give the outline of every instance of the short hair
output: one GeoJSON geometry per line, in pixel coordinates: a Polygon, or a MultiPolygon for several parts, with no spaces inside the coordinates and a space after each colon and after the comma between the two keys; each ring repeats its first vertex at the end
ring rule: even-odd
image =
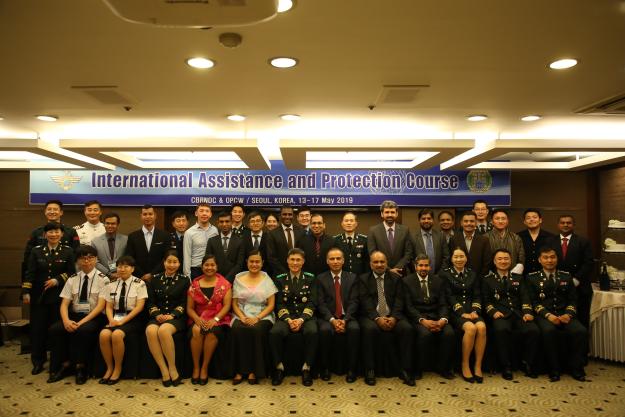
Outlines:
{"type": "Polygon", "coordinates": [[[189,219],[189,217],[187,211],[177,210],[170,216],[170,222],[172,222],[176,219],[178,218],[185,217],[188,221],[189,219]]]}
{"type": "Polygon", "coordinates": [[[63,228],[61,224],[57,222],[48,222],[44,227],[44,232],[46,232],[52,230],[63,230],[63,228]]]}
{"type": "Polygon", "coordinates": [[[97,200],[90,200],[84,203],[84,208],[86,208],[89,206],[94,205],[98,205],[99,208],[102,209],[102,204],[97,200]]]}
{"type": "Polygon", "coordinates": [[[232,215],[230,211],[222,210],[224,211],[219,212],[217,216],[217,219],[226,218],[226,217],[231,218],[232,216],[232,215]]]}
{"type": "Polygon", "coordinates": [[[154,209],[153,205],[149,204],[145,204],[142,206],[142,210],[153,209],[154,209]]]}
{"type": "Polygon", "coordinates": [[[374,255],[378,254],[378,253],[383,255],[388,262],[388,259],[385,253],[380,250],[375,250],[370,253],[370,260],[374,255]]]}
{"type": "Polygon", "coordinates": [[[89,245],[80,245],[75,254],[75,258],[78,259],[82,257],[89,256],[89,255],[97,257],[98,254],[97,249],[89,245]]]}
{"type": "Polygon", "coordinates": [[[283,210],[288,209],[293,210],[293,207],[289,204],[285,204],[280,207],[280,212],[281,214],[283,210]]]}
{"type": "Polygon", "coordinates": [[[523,213],[523,218],[525,218],[525,216],[529,213],[533,213],[531,212],[538,214],[539,218],[542,218],[542,214],[540,210],[537,208],[527,208],[523,213]]]}
{"type": "Polygon", "coordinates": [[[353,215],[357,221],[358,217],[355,211],[349,210],[350,211],[346,211],[343,215],[342,218],[343,220],[345,216],[349,214],[353,215]]]}
{"type": "Polygon", "coordinates": [[[493,216],[498,213],[502,213],[505,214],[509,219],[509,214],[505,209],[501,208],[496,208],[492,210],[491,215],[492,216],[493,216]]]}
{"type": "Polygon", "coordinates": [[[263,214],[259,211],[253,210],[255,211],[252,211],[247,215],[248,223],[251,218],[259,216],[264,220],[264,218],[263,214]]]}
{"type": "Polygon", "coordinates": [[[165,253],[163,257],[163,263],[169,256],[173,256],[177,258],[180,262],[181,260],[178,254],[177,250],[173,249],[168,249],[165,253]]]}
{"type": "Polygon", "coordinates": [[[326,259],[327,257],[331,251],[338,251],[340,252],[342,257],[344,257],[344,253],[343,252],[340,248],[333,246],[328,251],[326,255],[326,259]]]}
{"type": "Polygon", "coordinates": [[[556,249],[554,246],[546,244],[548,245],[546,245],[541,246],[538,250],[538,256],[539,258],[542,254],[547,253],[552,251],[556,253],[557,256],[557,253],[556,249]]]}
{"type": "Polygon", "coordinates": [[[130,255],[126,255],[121,257],[116,261],[116,266],[125,265],[135,267],[136,263],[134,258],[130,255]]]}
{"type": "Polygon", "coordinates": [[[572,219],[573,224],[577,223],[576,222],[576,220],[574,216],[570,214],[561,214],[560,216],[559,214],[558,221],[559,221],[563,218],[567,218],[567,217],[572,219]]]}
{"type": "Polygon", "coordinates": [[[416,264],[419,262],[417,261],[422,261],[427,260],[429,263],[430,259],[427,254],[419,253],[415,258],[414,263],[416,264]]]}
{"type": "Polygon", "coordinates": [[[118,224],[122,223],[121,222],[121,219],[119,215],[117,213],[113,212],[111,212],[104,214],[102,217],[103,222],[104,222],[109,218],[116,218],[118,224]]]}
{"type": "Polygon", "coordinates": [[[202,265],[207,261],[211,259],[217,264],[217,260],[215,255],[213,254],[207,254],[202,258],[201,265],[202,265]]]}
{"type": "Polygon", "coordinates": [[[299,255],[303,258],[305,259],[306,258],[305,253],[302,249],[296,247],[294,248],[293,248],[288,251],[287,258],[293,255],[299,255]]]}
{"type": "Polygon", "coordinates": [[[201,202],[196,205],[196,210],[200,207],[206,207],[210,209],[211,211],[212,209],[209,203],[203,202],[201,202]]]}
{"type": "Polygon", "coordinates": [[[398,206],[396,202],[391,200],[386,200],[382,202],[380,206],[380,211],[383,212],[385,208],[386,209],[398,209],[398,206]]]}
{"type": "Polygon", "coordinates": [[[472,211],[464,211],[461,215],[460,217],[461,221],[464,217],[469,216],[477,217],[476,213],[472,211]]]}
{"type": "Polygon", "coordinates": [[[453,254],[456,250],[460,250],[465,256],[468,260],[468,255],[467,251],[463,248],[459,246],[454,246],[450,252],[450,255],[454,255],[453,254]]]}
{"type": "Polygon", "coordinates": [[[245,208],[244,204],[239,202],[236,202],[231,205],[231,210],[235,208],[236,207],[240,207],[243,211],[245,214],[245,208]]]}
{"type": "Polygon", "coordinates": [[[302,205],[304,206],[300,206],[297,211],[299,215],[299,213],[304,212],[306,211],[311,212],[311,208],[306,205],[302,205]]]}
{"type": "Polygon", "coordinates": [[[44,208],[47,208],[50,204],[54,204],[58,205],[61,210],[63,209],[63,204],[60,200],[54,199],[53,200],[49,200],[45,203],[44,208]]]}
{"type": "Polygon", "coordinates": [[[475,208],[475,205],[478,204],[485,204],[486,208],[489,209],[489,205],[488,205],[487,201],[486,201],[482,199],[478,199],[474,201],[472,207],[475,208]]]}
{"type": "Polygon", "coordinates": [[[314,217],[321,217],[323,221],[325,221],[322,214],[318,212],[316,212],[311,214],[311,220],[314,217]]]}
{"type": "Polygon", "coordinates": [[[418,219],[427,214],[430,214],[434,219],[434,212],[432,209],[428,208],[424,208],[418,211],[418,219]]]}
{"type": "Polygon", "coordinates": [[[441,215],[446,214],[447,214],[454,219],[455,219],[454,213],[452,211],[448,210],[441,210],[438,215],[438,219],[440,220],[441,215]]]}
{"type": "Polygon", "coordinates": [[[497,248],[493,253],[492,259],[494,260],[496,255],[499,253],[505,253],[511,256],[512,256],[510,251],[508,249],[504,248],[497,248]]]}
{"type": "Polygon", "coordinates": [[[260,256],[262,261],[263,260],[264,260],[263,256],[261,251],[257,249],[253,249],[247,254],[246,261],[252,256],[260,256]]]}

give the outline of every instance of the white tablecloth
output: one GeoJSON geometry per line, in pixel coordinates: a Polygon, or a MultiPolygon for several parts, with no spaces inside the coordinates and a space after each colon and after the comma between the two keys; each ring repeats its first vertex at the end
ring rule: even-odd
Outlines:
{"type": "Polygon", "coordinates": [[[591,356],[621,362],[625,362],[625,292],[607,291],[595,290],[593,296],[590,312],[591,327],[590,331],[591,335],[590,350],[591,356]]]}

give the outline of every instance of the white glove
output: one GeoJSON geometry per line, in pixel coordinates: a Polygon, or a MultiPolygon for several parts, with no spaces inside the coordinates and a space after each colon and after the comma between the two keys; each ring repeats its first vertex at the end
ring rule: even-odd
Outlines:
{"type": "Polygon", "coordinates": [[[511,271],[512,273],[521,274],[523,273],[524,269],[524,265],[520,263],[519,263],[515,265],[515,266],[511,271]]]}

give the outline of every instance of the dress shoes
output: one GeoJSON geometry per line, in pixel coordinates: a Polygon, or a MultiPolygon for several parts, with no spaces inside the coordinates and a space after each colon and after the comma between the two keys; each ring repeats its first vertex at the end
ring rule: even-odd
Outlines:
{"type": "Polygon", "coordinates": [[[372,386],[376,385],[376,381],[375,374],[373,370],[368,370],[365,372],[365,376],[364,380],[366,384],[372,386]]]}
{"type": "Polygon", "coordinates": [[[200,384],[198,385],[203,385],[201,386],[207,385],[208,381],[208,377],[206,378],[200,378],[198,383],[200,384]]]}
{"type": "Polygon", "coordinates": [[[549,375],[549,381],[552,382],[556,382],[560,381],[560,376],[559,372],[550,372],[549,375]]]}
{"type": "Polygon", "coordinates": [[[473,377],[476,383],[481,384],[483,383],[483,376],[474,375],[473,377]]]}
{"type": "Polygon", "coordinates": [[[170,379],[166,379],[168,380],[162,380],[162,384],[164,387],[168,387],[172,386],[172,380],[170,379]]]}
{"type": "Polygon", "coordinates": [[[43,372],[44,368],[43,363],[37,363],[35,364],[34,364],[32,369],[31,372],[32,375],[37,375],[43,372]]]}
{"type": "Polygon", "coordinates": [[[232,385],[236,385],[234,386],[241,384],[243,380],[243,378],[233,378],[232,383],[232,385]]]}
{"type": "Polygon", "coordinates": [[[175,387],[179,386],[179,385],[183,384],[182,379],[183,378],[179,375],[176,379],[172,379],[171,384],[175,387]]]}
{"type": "Polygon", "coordinates": [[[474,383],[475,381],[475,379],[473,375],[469,376],[471,377],[467,377],[463,375],[462,376],[463,380],[466,382],[470,383],[474,383]]]}
{"type": "Polygon", "coordinates": [[[282,384],[284,378],[284,374],[282,370],[278,369],[277,369],[273,372],[271,384],[274,386],[278,386],[278,385],[282,384]]]}
{"type": "Polygon", "coordinates": [[[85,369],[81,367],[82,368],[77,368],[76,371],[75,381],[77,385],[81,385],[85,384],[88,378],[87,379],[87,374],[85,369]]]}
{"type": "Polygon", "coordinates": [[[248,380],[247,380],[250,385],[257,385],[258,383],[258,379],[256,378],[248,378],[248,380]]]}
{"type": "Polygon", "coordinates": [[[108,379],[107,384],[108,385],[116,385],[120,380],[120,378],[114,379],[110,378],[112,379],[108,379]]]}
{"type": "Polygon", "coordinates": [[[320,374],[320,378],[324,381],[329,381],[331,378],[331,374],[329,370],[330,369],[323,369],[320,374]]]}
{"type": "Polygon", "coordinates": [[[311,386],[313,382],[312,376],[310,370],[303,370],[302,373],[302,384],[305,386],[311,386]]]}
{"type": "Polygon", "coordinates": [[[444,371],[439,372],[439,373],[440,376],[445,379],[450,380],[454,379],[454,375],[452,371],[446,370],[444,371]]]}
{"type": "Polygon", "coordinates": [[[61,369],[53,374],[51,374],[47,381],[47,383],[54,383],[59,381],[65,378],[67,375],[69,371],[68,367],[62,367],[61,369]]]}
{"type": "Polygon", "coordinates": [[[422,379],[423,375],[421,371],[416,371],[414,374],[413,378],[415,381],[420,380],[422,379]]]}
{"type": "Polygon", "coordinates": [[[505,368],[502,372],[502,378],[509,381],[513,379],[513,374],[510,368],[505,368]]]}
{"type": "Polygon", "coordinates": [[[200,379],[198,378],[191,378],[191,381],[192,385],[198,385],[200,381],[200,379]]]}
{"type": "Polygon", "coordinates": [[[400,372],[400,378],[404,384],[410,386],[416,386],[414,378],[406,371],[404,370],[401,371],[400,372]]]}
{"type": "Polygon", "coordinates": [[[580,382],[584,382],[586,381],[584,373],[579,371],[576,371],[571,374],[572,378],[580,382]]]}
{"type": "Polygon", "coordinates": [[[348,371],[345,379],[347,383],[351,383],[355,382],[357,378],[356,373],[352,371],[348,371]]]}
{"type": "Polygon", "coordinates": [[[98,380],[98,384],[105,385],[107,385],[109,380],[109,378],[102,378],[98,380]]]}

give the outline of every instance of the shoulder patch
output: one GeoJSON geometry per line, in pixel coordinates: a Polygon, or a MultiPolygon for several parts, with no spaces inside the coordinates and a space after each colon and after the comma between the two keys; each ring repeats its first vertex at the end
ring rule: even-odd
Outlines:
{"type": "Polygon", "coordinates": [[[83,228],[84,226],[84,224],[80,224],[80,225],[73,226],[74,231],[75,230],[79,230],[83,228]]]}
{"type": "Polygon", "coordinates": [[[279,274],[274,278],[282,278],[287,277],[288,274],[286,273],[281,273],[283,274],[279,274]]]}
{"type": "Polygon", "coordinates": [[[141,278],[136,278],[136,276],[133,281],[137,283],[144,283],[143,280],[139,279],[141,278]]]}
{"type": "Polygon", "coordinates": [[[564,276],[565,277],[569,277],[571,274],[567,271],[558,270],[558,275],[564,276]]]}
{"type": "Polygon", "coordinates": [[[367,238],[367,235],[363,234],[359,234],[361,233],[357,234],[358,237],[367,238]]]}
{"type": "Polygon", "coordinates": [[[312,273],[308,272],[303,272],[303,275],[313,277],[314,277],[316,276],[312,273]]]}

